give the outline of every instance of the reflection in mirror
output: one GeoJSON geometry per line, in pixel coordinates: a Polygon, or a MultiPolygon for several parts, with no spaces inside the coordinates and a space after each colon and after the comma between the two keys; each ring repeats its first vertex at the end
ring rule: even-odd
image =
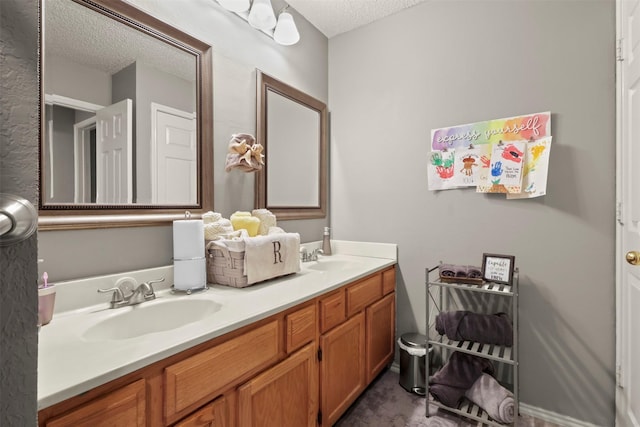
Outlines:
{"type": "MultiPolygon", "coordinates": [[[[211,52],[209,46],[143,12],[122,0],[42,0],[42,55],[41,168],[41,229],[54,222],[64,222],[71,228],[88,228],[80,224],[80,215],[109,214],[164,215],[183,214],[186,209],[194,213],[212,209],[211,52]],[[59,217],[73,214],[76,219],[59,217]]],[[[140,218],[119,218],[124,225],[147,221],[140,218]]]]}
{"type": "Polygon", "coordinates": [[[257,71],[258,88],[257,129],[257,141],[265,147],[265,166],[261,172],[256,173],[256,188],[255,203],[257,208],[267,208],[282,219],[324,218],[326,214],[327,186],[327,109],[324,103],[272,77],[257,71]]]}

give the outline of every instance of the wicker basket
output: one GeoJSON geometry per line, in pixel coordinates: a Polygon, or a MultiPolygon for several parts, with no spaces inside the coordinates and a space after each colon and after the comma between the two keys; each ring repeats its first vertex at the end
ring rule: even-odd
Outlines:
{"type": "Polygon", "coordinates": [[[245,252],[228,250],[225,246],[217,244],[215,241],[207,242],[207,282],[239,288],[249,286],[247,277],[244,274],[244,260],[245,252]]]}

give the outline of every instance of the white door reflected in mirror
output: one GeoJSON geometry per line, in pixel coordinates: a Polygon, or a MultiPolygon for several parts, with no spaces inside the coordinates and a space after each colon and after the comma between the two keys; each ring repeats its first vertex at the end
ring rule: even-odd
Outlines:
{"type": "Polygon", "coordinates": [[[96,112],[96,202],[100,204],[126,204],[132,202],[132,104],[131,99],[126,99],[96,112]]]}

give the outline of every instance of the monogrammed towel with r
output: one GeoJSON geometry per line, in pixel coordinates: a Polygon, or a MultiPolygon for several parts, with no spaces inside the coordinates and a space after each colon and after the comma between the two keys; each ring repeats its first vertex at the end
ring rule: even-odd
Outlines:
{"type": "Polygon", "coordinates": [[[249,237],[244,239],[245,247],[244,270],[248,283],[251,284],[288,274],[299,272],[300,268],[299,252],[300,248],[300,238],[298,233],[280,233],[264,236],[249,237]]]}

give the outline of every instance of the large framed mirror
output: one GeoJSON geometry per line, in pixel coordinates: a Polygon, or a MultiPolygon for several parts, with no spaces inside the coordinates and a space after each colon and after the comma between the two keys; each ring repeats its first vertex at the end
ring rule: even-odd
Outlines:
{"type": "Polygon", "coordinates": [[[41,0],[40,80],[41,102],[40,129],[40,185],[39,230],[153,225],[166,224],[190,211],[194,215],[213,209],[212,53],[209,45],[121,0],[41,0]]]}
{"type": "Polygon", "coordinates": [[[265,156],[265,165],[261,171],[256,173],[255,196],[255,204],[257,208],[267,208],[280,219],[301,219],[324,218],[327,213],[327,189],[328,185],[327,160],[328,155],[327,114],[326,104],[293,87],[257,70],[257,142],[264,146],[265,156]]]}

